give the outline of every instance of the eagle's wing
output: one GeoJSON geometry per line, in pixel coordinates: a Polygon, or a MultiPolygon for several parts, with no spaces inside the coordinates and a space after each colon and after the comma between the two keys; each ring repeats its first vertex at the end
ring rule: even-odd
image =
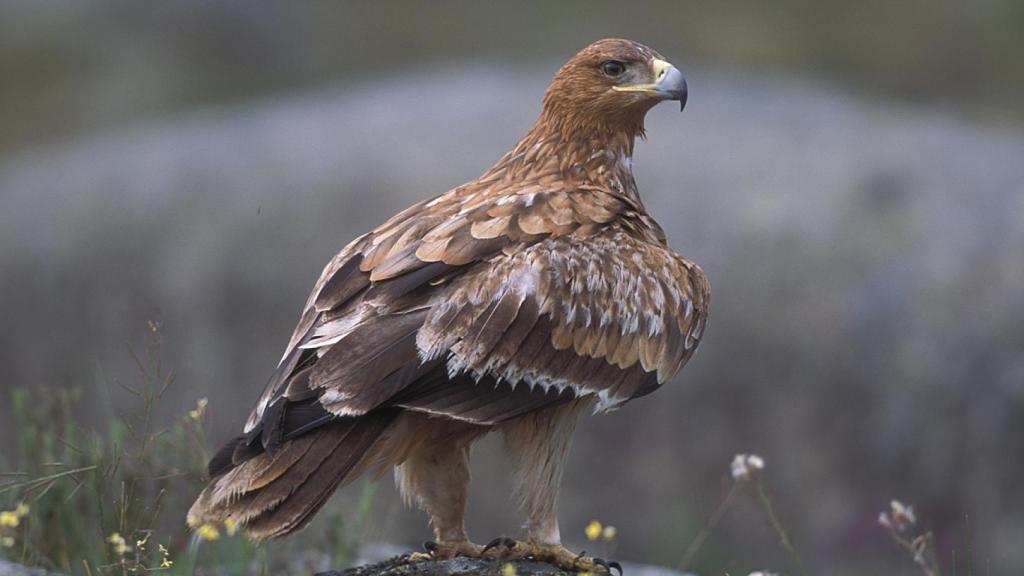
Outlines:
{"type": "Polygon", "coordinates": [[[436,295],[416,340],[425,359],[446,358],[449,373],[469,373],[477,380],[489,378],[515,386],[572,392],[576,396],[592,394],[602,399],[598,407],[609,408],[649,392],[677,373],[693,353],[702,334],[707,314],[709,286],[701,269],[662,246],[638,237],[622,226],[612,226],[590,235],[575,234],[546,239],[515,253],[496,257],[485,266],[459,277],[447,291],[436,295]]]}
{"type": "Polygon", "coordinates": [[[693,352],[702,331],[707,303],[707,283],[699,269],[657,243],[637,236],[621,221],[643,222],[642,209],[627,199],[601,190],[546,191],[537,187],[499,193],[498,181],[494,193],[458,189],[405,210],[372,232],[355,240],[328,264],[315,287],[284,356],[245,428],[250,437],[260,435],[267,449],[341,415],[360,415],[386,404],[482,423],[493,423],[583,394],[597,394],[608,407],[649,391],[679,370],[693,352]]]}

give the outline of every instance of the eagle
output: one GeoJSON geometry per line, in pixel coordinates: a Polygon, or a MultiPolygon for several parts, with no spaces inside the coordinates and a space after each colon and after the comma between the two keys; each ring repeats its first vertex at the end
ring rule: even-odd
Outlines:
{"type": "Polygon", "coordinates": [[[644,136],[645,113],[662,100],[686,102],[687,87],[682,73],[652,49],[630,40],[604,39],[587,46],[561,67],[544,95],[541,115],[520,142],[477,179],[410,207],[348,244],[324,267],[279,363],[240,434],[228,442],[209,462],[210,481],[189,511],[189,524],[234,522],[255,540],[284,537],[304,527],[335,491],[363,474],[393,471],[403,499],[426,512],[435,537],[426,555],[435,559],[499,553],[512,558],[532,557],[577,570],[607,569],[607,563],[573,553],[562,546],[556,510],[560,481],[578,417],[586,411],[603,412],[650,393],[675,376],[693,355],[704,331],[709,305],[709,282],[700,267],[670,249],[664,231],[646,211],[631,170],[635,139],[644,136]],[[499,538],[486,548],[470,542],[464,525],[471,445],[489,432],[500,432],[515,478],[514,496],[527,520],[522,541],[499,538]]]}

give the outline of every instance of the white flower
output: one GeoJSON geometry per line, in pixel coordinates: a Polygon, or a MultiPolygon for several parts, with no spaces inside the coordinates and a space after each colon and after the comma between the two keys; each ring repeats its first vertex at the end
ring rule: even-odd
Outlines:
{"type": "Polygon", "coordinates": [[[879,524],[892,530],[897,530],[901,531],[905,530],[910,526],[916,523],[916,516],[912,506],[906,505],[897,500],[892,500],[890,504],[890,512],[880,512],[878,520],[879,524]]]}
{"type": "Polygon", "coordinates": [[[884,511],[879,514],[878,523],[884,527],[891,528],[892,524],[888,514],[884,511]]]}
{"type": "Polygon", "coordinates": [[[912,506],[905,505],[897,500],[892,500],[890,504],[892,511],[892,517],[896,524],[912,524],[916,523],[916,517],[912,506]]]}
{"type": "Polygon", "coordinates": [[[736,480],[750,480],[765,468],[765,462],[763,458],[757,455],[737,454],[732,461],[730,466],[732,477],[736,480]]]}

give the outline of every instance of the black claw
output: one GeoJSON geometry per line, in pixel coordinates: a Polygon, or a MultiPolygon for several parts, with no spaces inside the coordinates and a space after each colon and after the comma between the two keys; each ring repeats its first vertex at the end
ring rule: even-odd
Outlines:
{"type": "Polygon", "coordinates": [[[499,546],[503,546],[509,550],[513,549],[518,544],[514,539],[503,536],[494,539],[484,546],[482,554],[490,550],[499,546]]]}
{"type": "Polygon", "coordinates": [[[586,552],[585,550],[581,550],[579,554],[574,558],[572,566],[574,570],[575,569],[580,560],[584,557],[586,552]]]}
{"type": "Polygon", "coordinates": [[[616,561],[607,561],[603,559],[595,557],[591,559],[594,564],[603,567],[609,574],[613,574],[613,570],[617,571],[619,576],[623,576],[623,569],[620,563],[616,561]]]}
{"type": "Polygon", "coordinates": [[[438,548],[438,544],[433,541],[424,541],[423,546],[424,550],[431,554],[435,553],[438,548]]]}

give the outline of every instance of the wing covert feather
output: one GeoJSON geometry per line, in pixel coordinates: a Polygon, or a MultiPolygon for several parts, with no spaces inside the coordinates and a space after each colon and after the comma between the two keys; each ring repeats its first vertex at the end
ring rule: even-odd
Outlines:
{"type": "Polygon", "coordinates": [[[485,377],[547,389],[572,390],[578,395],[598,394],[604,407],[612,407],[649,391],[675,375],[694,352],[706,321],[709,289],[701,269],[665,247],[631,235],[628,230],[613,228],[587,238],[551,237],[511,255],[497,256],[485,265],[454,280],[436,299],[416,340],[422,356],[429,358],[448,356],[449,373],[468,372],[478,379],[485,377]]]}

